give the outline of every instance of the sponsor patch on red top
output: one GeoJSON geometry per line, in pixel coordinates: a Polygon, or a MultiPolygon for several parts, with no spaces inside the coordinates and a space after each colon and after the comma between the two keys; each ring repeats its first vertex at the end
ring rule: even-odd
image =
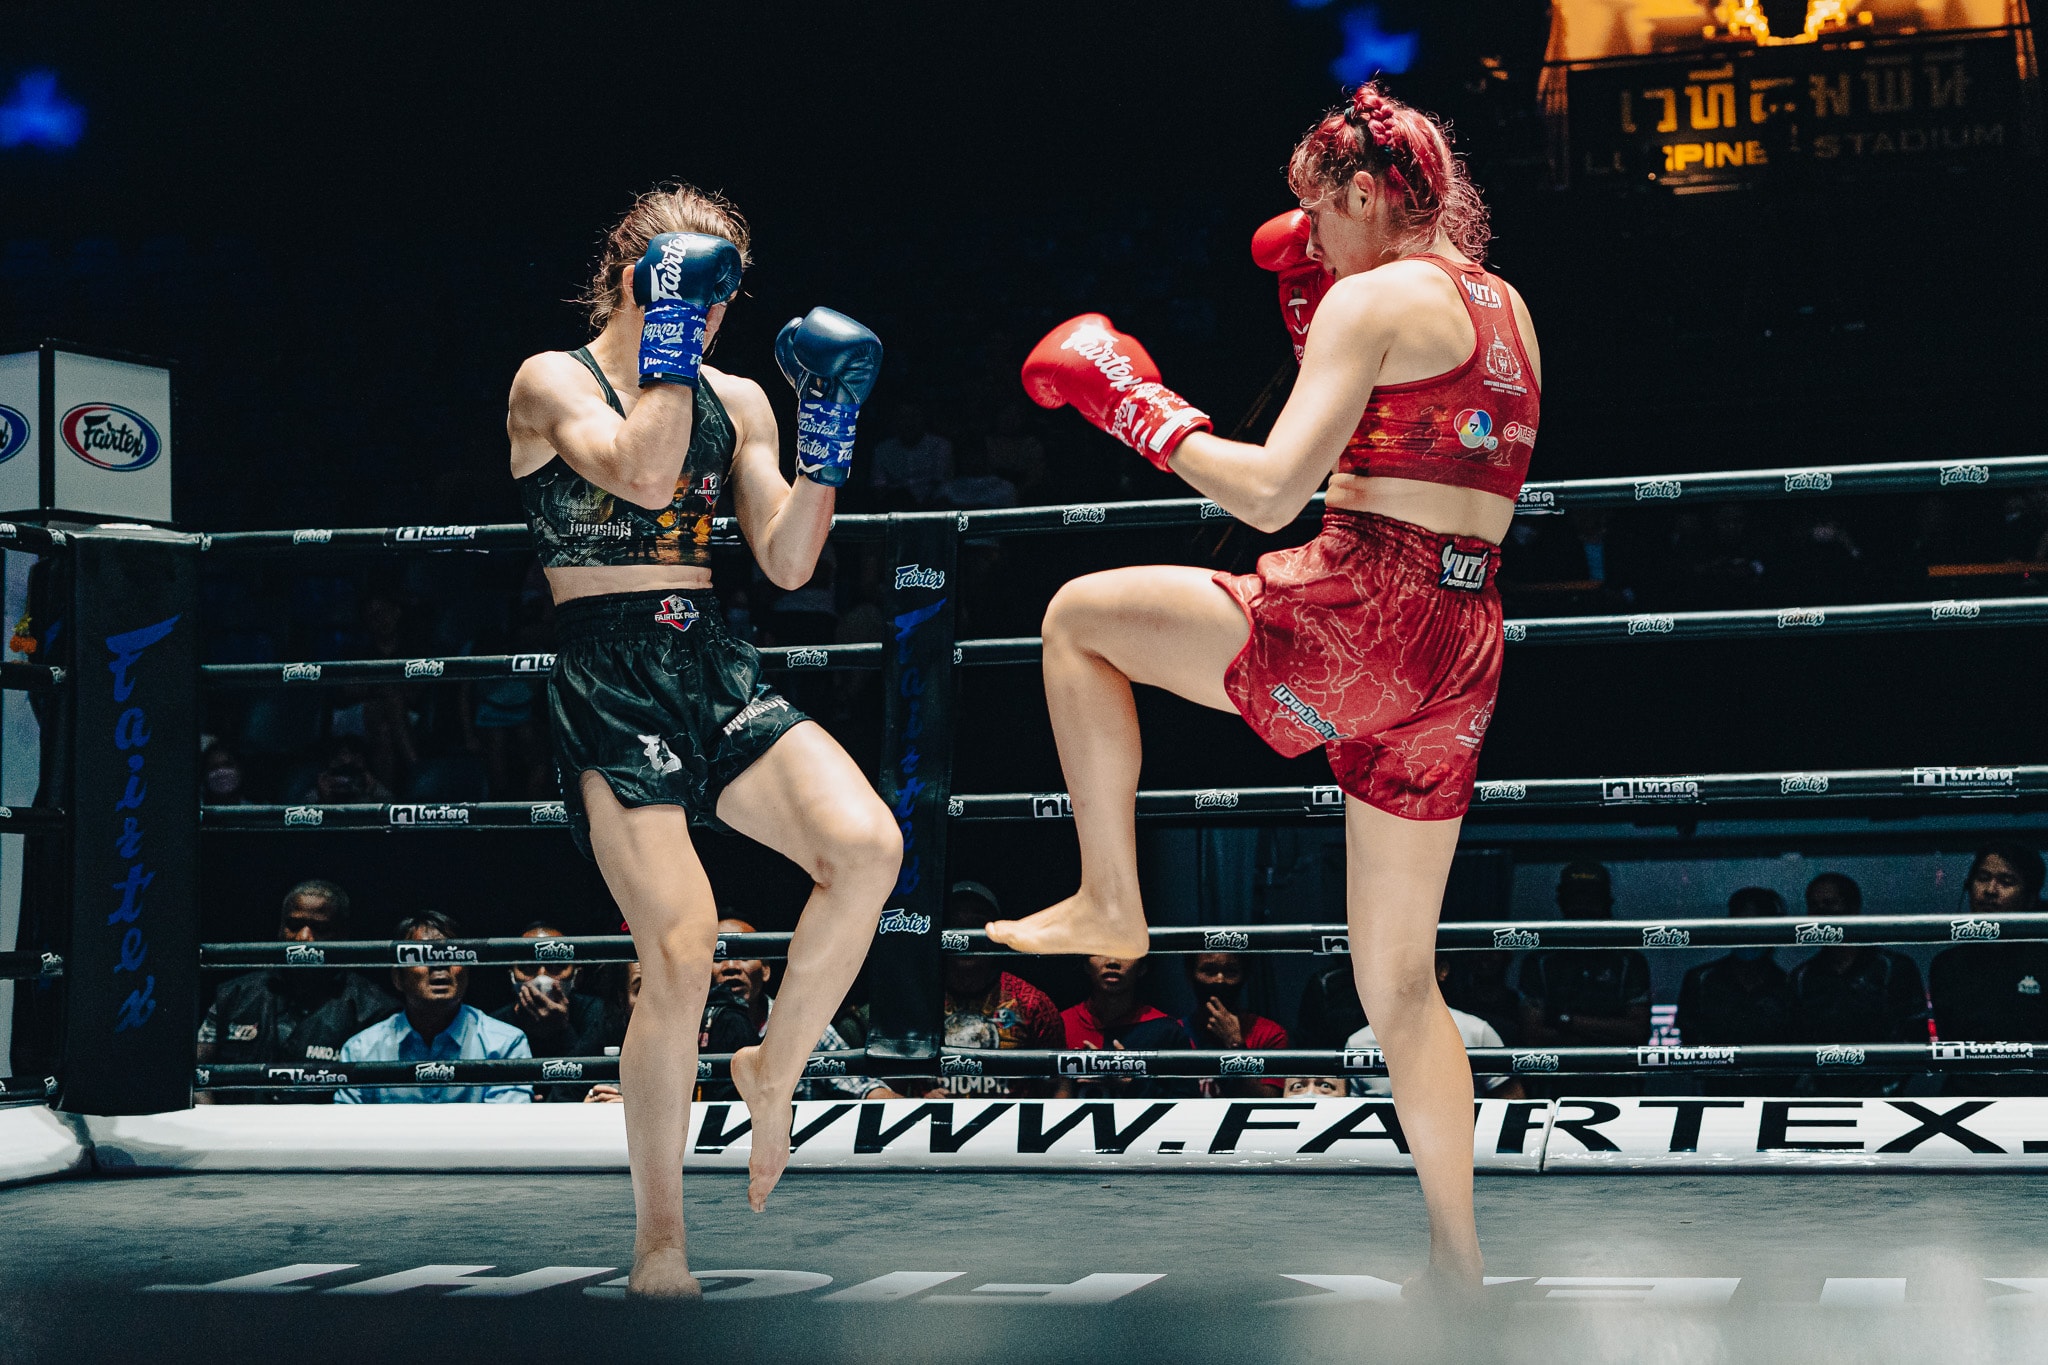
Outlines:
{"type": "Polygon", "coordinates": [[[156,428],[138,412],[110,403],[88,403],[77,406],[65,413],[60,425],[60,436],[66,446],[81,460],[103,469],[124,472],[142,469],[156,462],[164,447],[156,428]]]}

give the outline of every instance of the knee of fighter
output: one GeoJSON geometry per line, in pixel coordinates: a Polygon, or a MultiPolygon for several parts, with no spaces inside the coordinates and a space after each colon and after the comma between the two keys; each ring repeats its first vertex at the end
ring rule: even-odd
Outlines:
{"type": "Polygon", "coordinates": [[[1359,973],[1358,984],[1362,1004],[1377,1033],[1401,1027],[1424,1016],[1436,1004],[1437,990],[1432,960],[1425,956],[1418,965],[1405,969],[1398,963],[1377,964],[1359,973]]]}
{"type": "Polygon", "coordinates": [[[903,849],[901,828],[887,808],[878,799],[857,810],[843,812],[835,822],[832,837],[823,851],[816,880],[827,885],[853,877],[894,878],[901,864],[903,849]]]}
{"type": "Polygon", "coordinates": [[[1097,575],[1085,575],[1066,581],[1055,593],[1048,605],[1042,625],[1042,637],[1047,640],[1065,641],[1072,638],[1082,627],[1098,606],[1097,575]]]}
{"type": "Polygon", "coordinates": [[[701,935],[679,934],[654,936],[650,941],[636,945],[642,973],[642,990],[681,987],[685,988],[708,981],[715,962],[712,944],[701,941],[701,935]]]}

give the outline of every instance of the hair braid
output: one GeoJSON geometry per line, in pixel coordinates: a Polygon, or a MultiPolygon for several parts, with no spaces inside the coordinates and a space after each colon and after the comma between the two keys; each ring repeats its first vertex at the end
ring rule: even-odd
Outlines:
{"type": "Polygon", "coordinates": [[[1355,88],[1343,105],[1330,111],[1298,144],[1288,166],[1289,185],[1306,204],[1346,184],[1355,173],[1364,172],[1381,180],[1390,192],[1395,229],[1419,251],[1440,229],[1463,254],[1483,262],[1490,237],[1486,209],[1461,160],[1452,151],[1445,125],[1387,93],[1374,81],[1355,88]]]}

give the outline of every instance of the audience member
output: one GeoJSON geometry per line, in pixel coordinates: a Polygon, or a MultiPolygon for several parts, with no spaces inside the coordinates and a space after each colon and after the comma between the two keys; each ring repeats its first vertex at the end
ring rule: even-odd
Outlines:
{"type": "MultiPolygon", "coordinates": [[[[1793,967],[1789,973],[1794,1038],[1805,1043],[1894,1043],[1926,1040],[1926,1003],[1920,972],[1912,959],[1901,953],[1870,945],[1828,946],[1793,967]]],[[[1825,921],[1837,921],[1861,914],[1863,897],[1856,881],[1839,872],[1824,872],[1811,881],[1805,891],[1806,915],[1825,921]]]]}
{"type": "MultiPolygon", "coordinates": [[[[1199,1050],[1245,1050],[1255,1052],[1284,1049],[1290,1046],[1287,1031],[1277,1023],[1243,1006],[1246,959],[1233,952],[1202,953],[1184,960],[1195,1007],[1191,1015],[1180,1021],[1192,1048],[1199,1050]]],[[[1278,1094],[1279,1078],[1268,1081],[1247,1077],[1227,1077],[1202,1081],[1201,1090],[1204,1095],[1259,1098],[1278,1094]]]]}
{"type": "Polygon", "coordinates": [[[1484,1020],[1510,1046],[1520,1046],[1520,996],[1508,980],[1513,953],[1506,950],[1490,949],[1446,954],[1438,958],[1440,991],[1449,1007],[1484,1020]]]}
{"type": "MultiPolygon", "coordinates": [[[[736,1023],[743,1023],[752,1036],[733,1040],[740,1046],[751,1046],[763,1035],[775,1001],[768,989],[773,973],[769,963],[758,959],[724,959],[714,965],[704,1029],[700,1036],[700,1052],[723,1052],[737,1049],[727,1044],[736,1023]]],[[[832,1075],[804,1081],[798,1088],[798,1098],[884,1099],[901,1097],[881,1080],[857,1075],[832,1075]]],[[[813,1049],[813,1053],[847,1050],[849,1045],[830,1023],[813,1049]]],[[[757,933],[752,923],[735,918],[723,918],[716,925],[721,934],[757,933]]]]}
{"type": "MultiPolygon", "coordinates": [[[[1651,1029],[1649,964],[1641,951],[1616,949],[1556,949],[1531,952],[1523,961],[1520,976],[1522,1045],[1530,1047],[1637,1046],[1647,1042],[1651,1029]]],[[[1609,872],[1598,862],[1577,861],[1562,868],[1555,898],[1565,919],[1611,920],[1613,903],[1609,872]]],[[[1570,1093],[1629,1093],[1639,1090],[1640,1082],[1626,1078],[1610,1082],[1572,1079],[1570,1093]]]]}
{"type": "Polygon", "coordinates": [[[1349,1036],[1365,1025],[1365,1016],[1350,960],[1346,957],[1332,965],[1314,969],[1304,984],[1297,1010],[1296,1025],[1291,1035],[1295,1046],[1308,1049],[1329,1050],[1342,1048],[1349,1036]]]}
{"type": "MultiPolygon", "coordinates": [[[[605,1056],[617,1056],[622,1049],[625,1036],[630,1024],[642,983],[642,971],[639,962],[608,964],[600,970],[601,993],[606,1006],[605,1056]]],[[[617,1082],[598,1082],[583,1095],[583,1103],[622,1103],[622,1092],[617,1082]]]]}
{"type": "MultiPolygon", "coordinates": [[[[1475,1047],[1499,1048],[1506,1046],[1499,1033],[1487,1020],[1453,1007],[1446,1006],[1463,1044],[1468,1050],[1475,1047]]],[[[1474,1073],[1475,1096],[1483,1098],[1520,1099],[1525,1091],[1516,1077],[1474,1073]]],[[[1354,1094],[1389,1096],[1393,1093],[1389,1078],[1374,1076],[1353,1078],[1350,1083],[1354,1094]]],[[[1354,1049],[1376,1048],[1379,1043],[1369,1021],[1346,1039],[1346,1047],[1354,1049]]],[[[1440,990],[1452,971],[1451,954],[1437,953],[1435,960],[1435,971],[1440,990]]]]}
{"type": "MultiPolygon", "coordinates": [[[[1934,958],[1928,973],[1935,1028],[1942,1041],[2048,1041],[2048,942],[2016,941],[1951,947],[1934,958]]],[[[2011,844],[1993,844],[1982,849],[1974,856],[1965,885],[1968,907],[1972,919],[1995,921],[2039,911],[2044,875],[2043,858],[2033,849],[2011,844]]],[[[1956,1077],[1974,1086],[1991,1079],[2020,1080],[2024,1077],[1956,1077]]]]}
{"type": "Polygon", "coordinates": [[[202,778],[202,803],[208,805],[241,804],[249,800],[245,790],[245,772],[239,757],[225,745],[217,741],[206,746],[201,758],[202,778]]]}
{"type": "Polygon", "coordinates": [[[1341,1076],[1296,1077],[1286,1077],[1281,1086],[1281,1095],[1287,1099],[1317,1099],[1345,1097],[1348,1093],[1348,1079],[1341,1076]]]}
{"type": "MultiPolygon", "coordinates": [[[[397,1011],[400,1001],[358,972],[293,967],[257,970],[232,977],[221,986],[198,1029],[196,1058],[200,1065],[250,1063],[282,1064],[336,1060],[345,1041],[368,1025],[397,1011]]],[[[305,944],[346,937],[350,921],[350,899],[340,885],[310,879],[295,886],[283,898],[277,932],[281,941],[305,944]]],[[[325,1103],[331,1098],[324,1092],[277,1091],[260,1096],[271,1103],[325,1103]]],[[[257,1101],[256,1092],[199,1092],[200,1104],[257,1101]]]]}
{"type": "MultiPolygon", "coordinates": [[[[349,1038],[341,1050],[342,1062],[410,1061],[421,1062],[531,1057],[528,1039],[519,1029],[492,1018],[463,1002],[468,989],[468,967],[444,959],[431,945],[457,936],[455,921],[438,911],[425,911],[400,921],[393,938],[422,945],[413,964],[394,968],[391,975],[403,1003],[403,1010],[349,1038]]],[[[529,1103],[534,1095],[528,1084],[482,1084],[465,1086],[348,1087],[335,1092],[336,1103],[529,1103]]]]}
{"type": "MultiPolygon", "coordinates": [[[[513,965],[508,971],[516,996],[512,1002],[492,1012],[492,1018],[520,1029],[526,1035],[533,1056],[544,1058],[581,1058],[601,1055],[608,1023],[605,1002],[578,989],[580,973],[572,962],[513,965]]],[[[537,1089],[536,1099],[566,1102],[581,1101],[588,1088],[580,1085],[552,1085],[537,1089]]],[[[561,929],[542,919],[527,926],[521,936],[527,939],[564,938],[561,929]]]]}
{"type": "MultiPolygon", "coordinates": [[[[1734,947],[1727,955],[1689,970],[1682,980],[1676,1019],[1683,1043],[1688,1046],[1735,1046],[1789,1043],[1793,1037],[1791,989],[1785,971],[1776,965],[1771,947],[1734,947]]],[[[1732,894],[1727,907],[1731,918],[1784,917],[1787,912],[1782,896],[1766,887],[1744,887],[1732,894]]]]}
{"type": "MultiPolygon", "coordinates": [[[[1000,959],[947,954],[944,967],[944,1042],[947,1047],[992,1049],[1059,1050],[1065,1046],[1064,1024],[1057,1008],[1045,993],[1021,978],[1002,970],[1000,959]]],[[[961,880],[952,885],[944,913],[945,929],[978,930],[1001,914],[996,895],[980,882],[961,880]]],[[[946,1076],[926,1092],[930,1097],[1046,1094],[1053,1089],[1049,1082],[1000,1077],[946,1076]]]]}
{"type": "Polygon", "coordinates": [[[367,746],[359,737],[345,735],[333,740],[324,765],[309,785],[294,794],[293,800],[300,803],[342,804],[387,803],[393,799],[391,789],[370,770],[367,746]]]}
{"type": "Polygon", "coordinates": [[[953,447],[948,440],[927,430],[925,412],[918,404],[906,402],[898,406],[891,434],[875,444],[871,468],[874,488],[879,492],[892,492],[919,506],[927,505],[938,493],[942,485],[953,476],[953,447]]]}
{"type": "MultiPolygon", "coordinates": [[[[1158,1051],[1187,1049],[1189,1038],[1179,1022],[1139,998],[1139,987],[1148,968],[1147,960],[1092,955],[1081,960],[1090,987],[1087,998],[1062,1012],[1066,1046],[1071,1051],[1158,1051]]],[[[1188,1092],[1191,1086],[1118,1074],[1107,1066],[1069,1077],[1080,1094],[1166,1095],[1188,1092]]]]}

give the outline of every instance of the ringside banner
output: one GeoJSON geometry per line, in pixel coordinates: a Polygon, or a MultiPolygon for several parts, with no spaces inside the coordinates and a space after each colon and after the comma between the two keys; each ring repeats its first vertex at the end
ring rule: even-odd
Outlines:
{"type": "Polygon", "coordinates": [[[92,354],[47,341],[34,351],[0,356],[0,514],[27,519],[53,513],[70,513],[88,518],[169,523],[172,519],[172,386],[169,368],[137,359],[92,354]]]}

